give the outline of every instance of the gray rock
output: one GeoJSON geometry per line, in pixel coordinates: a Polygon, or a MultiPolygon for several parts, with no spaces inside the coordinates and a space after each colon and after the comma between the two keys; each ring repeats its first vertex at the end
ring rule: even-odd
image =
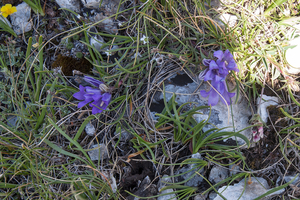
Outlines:
{"type": "Polygon", "coordinates": [[[230,165],[229,168],[229,172],[230,176],[232,176],[238,174],[240,170],[240,167],[235,163],[234,163],[230,165]]]}
{"type": "Polygon", "coordinates": [[[296,178],[294,177],[296,176],[285,176],[284,178],[285,182],[289,182],[290,181],[295,178],[296,179],[290,184],[296,185],[300,180],[299,174],[296,178]]]}
{"type": "Polygon", "coordinates": [[[88,151],[88,153],[92,161],[98,160],[100,159],[104,159],[108,158],[108,150],[105,144],[96,144],[90,147],[94,150],[88,151]]]}
{"type": "MultiPolygon", "coordinates": [[[[128,131],[122,130],[121,129],[121,134],[120,132],[121,136],[120,141],[122,142],[126,142],[133,138],[133,135],[132,134],[127,132],[128,131]]],[[[116,133],[115,131],[115,137],[116,135],[118,139],[119,137],[119,133],[116,133]]]]}
{"type": "Polygon", "coordinates": [[[171,179],[166,175],[164,175],[159,181],[157,185],[158,186],[159,194],[161,194],[165,196],[161,196],[156,199],[159,200],[177,200],[176,195],[177,194],[170,194],[166,195],[167,193],[171,193],[175,191],[174,190],[170,188],[171,189],[167,189],[162,191],[160,190],[168,185],[167,182],[171,182],[171,179]]]}
{"type": "Polygon", "coordinates": [[[225,168],[215,165],[211,170],[209,177],[209,181],[214,184],[218,183],[227,178],[229,174],[229,170],[226,168],[225,168]]]}
{"type": "MultiPolygon", "coordinates": [[[[224,186],[219,189],[218,192],[222,194],[226,199],[235,200],[239,199],[240,200],[252,200],[264,194],[270,190],[269,188],[270,188],[266,180],[262,178],[258,177],[256,178],[252,177],[251,180],[251,184],[248,183],[248,178],[245,182],[245,178],[238,183],[231,186],[224,186]]],[[[274,195],[283,193],[285,189],[282,189],[269,195],[266,197],[270,197],[274,195]]],[[[217,196],[214,200],[223,200],[223,198],[218,195],[217,196]]]]}
{"type": "Polygon", "coordinates": [[[62,8],[66,8],[78,13],[80,12],[80,0],[56,0],[57,4],[62,8]]]}
{"type": "Polygon", "coordinates": [[[7,118],[7,125],[11,127],[16,127],[18,120],[22,119],[21,118],[17,116],[11,115],[10,114],[7,118]]]}
{"type": "Polygon", "coordinates": [[[209,199],[212,200],[217,197],[217,193],[213,191],[209,193],[209,199]]]}
{"type": "MultiPolygon", "coordinates": [[[[198,187],[201,183],[203,180],[204,179],[195,172],[197,172],[200,174],[204,172],[204,169],[196,168],[196,164],[188,164],[186,165],[175,173],[177,175],[181,174],[180,176],[176,176],[175,178],[175,182],[181,182],[186,180],[193,176],[192,178],[184,183],[185,186],[196,187],[198,187]],[[186,172],[190,170],[193,170],[187,173],[186,172]],[[194,168],[196,169],[193,169],[194,168]]],[[[198,153],[194,154],[193,153],[192,158],[202,159],[200,158],[202,158],[200,154],[198,153]]]]}
{"type": "Polygon", "coordinates": [[[195,200],[206,200],[206,196],[204,196],[200,194],[199,194],[195,196],[194,199],[195,200]]]}
{"type": "Polygon", "coordinates": [[[17,35],[30,31],[32,28],[32,24],[33,23],[29,22],[31,15],[31,9],[29,5],[24,2],[15,7],[17,8],[17,12],[13,13],[10,17],[14,31],[17,35]]]}
{"type": "Polygon", "coordinates": [[[286,68],[286,71],[290,74],[296,74],[300,73],[300,64],[298,59],[300,50],[300,37],[299,37],[290,41],[290,46],[294,46],[295,44],[295,47],[287,49],[286,52],[285,57],[286,55],[286,59],[290,66],[286,68]]]}
{"type": "Polygon", "coordinates": [[[261,118],[264,123],[267,123],[268,119],[268,114],[267,107],[271,106],[272,105],[278,105],[279,101],[278,97],[272,96],[262,95],[262,100],[261,97],[258,97],[256,102],[258,109],[258,114],[259,114],[261,118]]]}
{"type": "Polygon", "coordinates": [[[114,34],[118,32],[117,22],[116,24],[113,18],[106,18],[110,16],[105,15],[102,13],[98,13],[92,18],[90,19],[95,22],[103,21],[99,23],[103,28],[106,32],[114,34]]]}
{"type": "Polygon", "coordinates": [[[104,40],[100,35],[96,34],[93,33],[98,33],[97,29],[95,27],[91,27],[89,31],[91,31],[90,34],[91,35],[90,40],[90,45],[96,47],[94,48],[98,51],[103,51],[103,49],[101,49],[101,48],[105,42],[104,41],[104,40]]]}
{"type": "Polygon", "coordinates": [[[89,122],[86,126],[85,129],[86,134],[90,136],[94,136],[96,131],[95,127],[89,122]]]}

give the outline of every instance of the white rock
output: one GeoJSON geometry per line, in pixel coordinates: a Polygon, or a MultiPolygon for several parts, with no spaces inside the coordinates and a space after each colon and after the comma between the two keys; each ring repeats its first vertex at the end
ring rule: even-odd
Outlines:
{"type": "Polygon", "coordinates": [[[95,127],[89,122],[86,126],[85,129],[86,134],[90,136],[94,136],[96,131],[95,127]]]}
{"type": "Polygon", "coordinates": [[[209,176],[209,181],[214,184],[218,183],[227,178],[229,173],[229,170],[226,168],[225,168],[215,165],[212,169],[209,176]]]}
{"type": "Polygon", "coordinates": [[[102,159],[104,159],[108,158],[108,152],[107,148],[105,144],[96,144],[90,147],[94,150],[88,151],[88,153],[92,161],[102,159]]]}
{"type": "Polygon", "coordinates": [[[286,59],[290,66],[286,68],[286,71],[291,74],[296,74],[300,73],[300,63],[298,59],[298,58],[300,54],[300,37],[299,37],[295,39],[291,41],[290,40],[290,45],[292,46],[296,45],[296,47],[287,49],[285,56],[286,56],[286,59]]]}
{"type": "Polygon", "coordinates": [[[171,194],[165,195],[165,194],[174,192],[174,190],[172,188],[161,191],[160,190],[168,185],[167,182],[171,182],[171,179],[166,175],[164,175],[160,180],[157,185],[158,186],[159,194],[163,194],[165,196],[161,196],[156,199],[159,200],[177,200],[176,195],[177,194],[171,194]]]}
{"type": "Polygon", "coordinates": [[[258,111],[258,115],[259,114],[261,118],[264,123],[267,123],[268,119],[268,114],[267,107],[273,105],[278,105],[279,101],[278,97],[272,96],[263,95],[262,98],[258,97],[256,102],[258,111]]]}
{"type": "Polygon", "coordinates": [[[56,0],[57,4],[62,8],[66,8],[78,13],[80,12],[80,0],[56,0]]]}
{"type": "Polygon", "coordinates": [[[31,9],[29,5],[24,2],[15,7],[17,8],[17,12],[14,13],[10,16],[12,24],[14,31],[17,35],[30,31],[32,28],[32,24],[33,23],[29,22],[31,15],[31,9]]]}
{"type": "MultiPolygon", "coordinates": [[[[250,185],[248,182],[249,178],[245,181],[245,179],[241,180],[239,183],[235,184],[232,186],[224,186],[219,189],[218,192],[222,194],[226,199],[235,200],[252,200],[268,192],[270,187],[265,179],[258,177],[256,178],[252,177],[251,179],[252,183],[250,185]]],[[[275,192],[267,196],[268,197],[269,197],[274,195],[283,193],[285,189],[281,189],[281,190],[275,192]]],[[[223,200],[223,198],[218,195],[217,196],[214,200],[223,200]]]]}
{"type": "Polygon", "coordinates": [[[230,14],[224,13],[220,15],[214,20],[222,27],[220,28],[224,29],[226,26],[225,27],[226,23],[229,27],[234,27],[236,24],[238,19],[237,16],[230,14]]]}

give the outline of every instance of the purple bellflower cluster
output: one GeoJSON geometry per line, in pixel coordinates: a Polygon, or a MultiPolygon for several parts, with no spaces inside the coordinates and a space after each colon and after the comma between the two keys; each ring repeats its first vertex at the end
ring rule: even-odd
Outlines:
{"type": "Polygon", "coordinates": [[[93,88],[88,86],[84,87],[85,86],[79,85],[79,87],[80,91],[72,95],[77,99],[83,101],[77,104],[79,109],[89,103],[90,103],[89,106],[92,107],[92,114],[95,114],[100,113],[105,110],[109,104],[111,100],[111,94],[107,92],[108,88],[104,83],[91,77],[85,76],[84,79],[87,82],[96,87],[97,88],[93,88]]]}
{"type": "Polygon", "coordinates": [[[219,101],[220,97],[222,102],[226,105],[230,105],[230,98],[231,98],[236,94],[228,92],[225,80],[227,75],[228,75],[230,70],[232,70],[238,72],[239,70],[232,55],[228,49],[224,52],[221,50],[215,51],[213,56],[217,58],[217,60],[216,61],[211,59],[204,59],[203,62],[204,65],[210,67],[202,72],[204,73],[200,73],[199,78],[200,80],[209,81],[210,79],[212,88],[207,92],[204,90],[200,91],[200,94],[204,97],[205,97],[209,96],[208,103],[208,104],[212,106],[216,105],[219,101]]]}

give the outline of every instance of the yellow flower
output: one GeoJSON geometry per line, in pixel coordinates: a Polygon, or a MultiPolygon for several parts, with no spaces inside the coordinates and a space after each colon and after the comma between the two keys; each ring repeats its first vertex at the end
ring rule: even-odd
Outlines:
{"type": "Polygon", "coordinates": [[[7,16],[13,14],[11,13],[17,12],[17,11],[16,7],[11,5],[12,4],[6,4],[5,6],[1,7],[1,14],[6,18],[7,16]]]}

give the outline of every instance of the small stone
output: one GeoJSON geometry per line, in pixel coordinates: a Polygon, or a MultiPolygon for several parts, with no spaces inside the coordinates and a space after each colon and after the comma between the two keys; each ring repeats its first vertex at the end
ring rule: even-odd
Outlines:
{"type": "Polygon", "coordinates": [[[86,126],[85,129],[86,134],[90,136],[94,136],[96,131],[95,127],[89,122],[86,126]]]}
{"type": "Polygon", "coordinates": [[[267,123],[268,119],[268,114],[267,107],[273,105],[278,105],[279,101],[278,97],[272,96],[262,95],[262,99],[259,97],[258,96],[256,103],[258,108],[258,114],[259,114],[261,118],[264,123],[267,123]]]}
{"type": "MultiPolygon", "coordinates": [[[[231,186],[226,186],[228,185],[221,187],[218,191],[218,193],[221,193],[226,199],[235,200],[239,199],[240,200],[251,200],[256,198],[264,194],[269,191],[270,191],[269,186],[266,180],[262,178],[258,177],[251,177],[251,182],[250,184],[249,182],[250,180],[247,178],[246,182],[245,179],[242,180],[238,183],[231,186]]],[[[267,197],[271,197],[271,196],[283,193],[285,189],[281,189],[267,196],[267,197]]],[[[217,196],[214,200],[223,200],[223,198],[218,195],[217,196]]]]}
{"type": "Polygon", "coordinates": [[[33,23],[29,22],[31,15],[31,9],[29,5],[24,2],[15,7],[17,8],[17,12],[13,13],[10,17],[14,31],[17,35],[30,31],[32,28],[32,24],[33,23]]]}
{"type": "Polygon", "coordinates": [[[286,52],[286,59],[290,66],[286,68],[286,71],[290,74],[296,74],[300,73],[300,63],[298,59],[300,50],[300,37],[299,37],[291,41],[290,42],[290,46],[295,46],[295,47],[287,49],[286,52]]]}
{"type": "Polygon", "coordinates": [[[218,183],[227,178],[229,173],[228,169],[226,168],[225,168],[215,165],[212,169],[209,176],[209,181],[214,184],[218,183]]]}
{"type": "Polygon", "coordinates": [[[171,182],[171,179],[166,175],[164,175],[160,180],[157,185],[158,186],[159,194],[163,194],[163,195],[163,196],[158,197],[157,200],[177,200],[175,192],[174,194],[172,194],[164,195],[164,194],[171,193],[175,191],[171,188],[161,191],[161,189],[167,186],[168,185],[167,182],[171,182]]]}
{"type": "Polygon", "coordinates": [[[78,13],[80,12],[80,0],[56,0],[57,4],[62,8],[66,8],[78,13]]]}
{"type": "Polygon", "coordinates": [[[195,200],[206,200],[206,196],[204,196],[200,194],[199,194],[195,196],[194,199],[195,200]]]}
{"type": "Polygon", "coordinates": [[[96,144],[90,147],[94,150],[88,151],[88,153],[92,161],[98,160],[100,159],[104,159],[108,158],[108,152],[107,148],[105,144],[96,144]]]}
{"type": "Polygon", "coordinates": [[[293,176],[285,176],[284,178],[285,182],[289,182],[294,179],[294,178],[296,179],[290,184],[296,185],[300,180],[300,177],[298,176],[295,178],[295,175],[293,176]]]}
{"type": "Polygon", "coordinates": [[[91,18],[92,21],[97,22],[101,21],[100,23],[103,28],[106,32],[114,34],[118,32],[118,28],[116,23],[114,22],[113,18],[107,18],[108,16],[102,14],[104,13],[99,13],[94,16],[96,17],[91,18]]]}
{"type": "MultiPolygon", "coordinates": [[[[121,129],[121,134],[120,132],[121,136],[120,140],[122,142],[126,142],[130,140],[132,137],[133,139],[133,135],[132,134],[127,132],[128,131],[122,130],[121,129]]],[[[115,132],[115,134],[117,137],[118,139],[120,136],[118,135],[120,134],[115,132]]]]}
{"type": "MultiPolygon", "coordinates": [[[[195,167],[196,164],[188,164],[186,165],[175,173],[177,175],[182,174],[179,176],[175,177],[175,182],[181,182],[188,179],[192,176],[194,177],[184,183],[185,186],[196,187],[197,187],[202,183],[203,179],[201,176],[196,173],[197,172],[200,174],[204,172],[204,169],[196,168],[195,167]],[[189,171],[191,172],[186,173],[184,173],[188,171],[189,171]],[[193,170],[191,171],[189,170],[193,170]],[[193,169],[194,168],[196,169],[193,169]]],[[[202,158],[200,154],[198,153],[194,154],[193,153],[192,158],[202,159],[200,158],[202,158]]]]}

